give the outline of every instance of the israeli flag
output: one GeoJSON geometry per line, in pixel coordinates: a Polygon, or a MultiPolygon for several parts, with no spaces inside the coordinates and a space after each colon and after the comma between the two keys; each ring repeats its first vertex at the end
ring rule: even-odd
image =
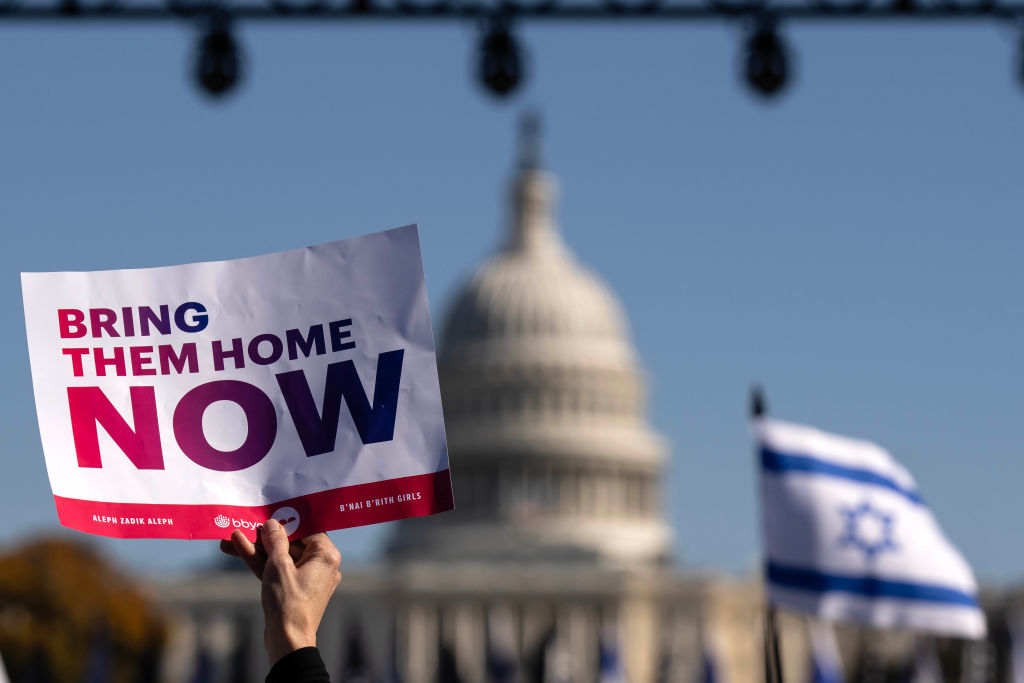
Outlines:
{"type": "Polygon", "coordinates": [[[695,683],[721,683],[714,655],[710,650],[706,642],[703,649],[701,667],[700,665],[698,676],[695,683]]]}
{"type": "Polygon", "coordinates": [[[905,683],[943,683],[944,679],[939,658],[935,648],[935,644],[932,640],[919,638],[915,646],[913,658],[903,679],[905,683]]]}
{"type": "Polygon", "coordinates": [[[516,644],[515,625],[511,612],[506,608],[497,608],[488,614],[488,634],[486,656],[486,663],[490,683],[513,683],[519,676],[519,661],[516,644]]]}
{"type": "Polygon", "coordinates": [[[618,636],[617,629],[614,625],[607,625],[599,641],[598,683],[626,683],[626,677],[622,661],[619,654],[618,636]]]}
{"type": "Polygon", "coordinates": [[[921,496],[912,475],[880,447],[872,443],[823,432],[812,427],[761,418],[754,423],[760,451],[763,538],[767,592],[771,603],[832,620],[856,621],[878,627],[902,627],[967,638],[982,638],[986,633],[985,621],[977,599],[977,586],[970,567],[944,535],[921,496]]]}
{"type": "Polygon", "coordinates": [[[1009,641],[1010,648],[1007,674],[1005,679],[1005,683],[1024,683],[1024,623],[1019,616],[1010,621],[1008,625],[1009,641]]]}
{"type": "Polygon", "coordinates": [[[808,630],[811,654],[809,683],[844,683],[843,669],[838,646],[831,624],[816,620],[808,620],[808,630]]]}

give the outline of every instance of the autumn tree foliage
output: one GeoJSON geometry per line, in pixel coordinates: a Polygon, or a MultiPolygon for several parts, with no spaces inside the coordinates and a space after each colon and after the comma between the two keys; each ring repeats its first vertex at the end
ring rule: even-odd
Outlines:
{"type": "Polygon", "coordinates": [[[128,577],[111,566],[96,550],[85,544],[64,539],[45,539],[31,542],[7,552],[0,551],[0,653],[13,683],[39,683],[73,681],[108,681],[112,683],[152,683],[157,680],[159,655],[165,636],[165,627],[157,611],[144,594],[128,577]]]}

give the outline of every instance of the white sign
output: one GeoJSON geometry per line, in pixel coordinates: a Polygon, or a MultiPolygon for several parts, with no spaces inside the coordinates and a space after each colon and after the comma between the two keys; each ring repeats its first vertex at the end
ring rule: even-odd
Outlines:
{"type": "Polygon", "coordinates": [[[269,256],[136,270],[22,274],[29,349],[42,446],[61,524],[90,533],[118,537],[225,538],[237,527],[252,538],[258,525],[273,515],[293,536],[440,512],[453,507],[433,340],[416,225],[269,256]]]}

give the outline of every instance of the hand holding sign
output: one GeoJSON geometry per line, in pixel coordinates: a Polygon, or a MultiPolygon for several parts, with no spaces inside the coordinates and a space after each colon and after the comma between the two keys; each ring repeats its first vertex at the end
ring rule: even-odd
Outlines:
{"type": "Polygon", "coordinates": [[[342,556],[326,534],[320,533],[289,543],[287,533],[276,520],[270,519],[262,526],[257,543],[253,544],[239,531],[232,532],[231,541],[221,541],[221,549],[227,554],[241,558],[262,583],[261,600],[266,622],[265,643],[271,666],[286,654],[300,648],[316,646],[316,633],[328,602],[341,578],[338,568],[342,556]]]}
{"type": "Polygon", "coordinates": [[[160,268],[82,273],[27,273],[22,276],[30,354],[42,442],[61,523],[91,533],[124,537],[222,538],[236,528],[251,537],[266,517],[278,519],[287,534],[298,535],[443,511],[453,507],[433,343],[416,228],[411,226],[350,240],[254,258],[160,268]]]}

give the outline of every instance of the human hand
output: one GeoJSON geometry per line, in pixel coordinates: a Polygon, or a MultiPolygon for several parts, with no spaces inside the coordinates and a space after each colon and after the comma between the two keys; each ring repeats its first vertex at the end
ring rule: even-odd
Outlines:
{"type": "Polygon", "coordinates": [[[303,647],[316,646],[316,632],[331,596],[341,579],[339,571],[340,553],[325,533],[318,533],[289,543],[286,532],[277,520],[270,519],[261,527],[257,528],[257,540],[254,545],[238,530],[233,532],[230,541],[221,541],[221,550],[230,555],[241,558],[257,578],[262,581],[261,599],[265,620],[265,646],[271,666],[286,654],[303,647]]]}

